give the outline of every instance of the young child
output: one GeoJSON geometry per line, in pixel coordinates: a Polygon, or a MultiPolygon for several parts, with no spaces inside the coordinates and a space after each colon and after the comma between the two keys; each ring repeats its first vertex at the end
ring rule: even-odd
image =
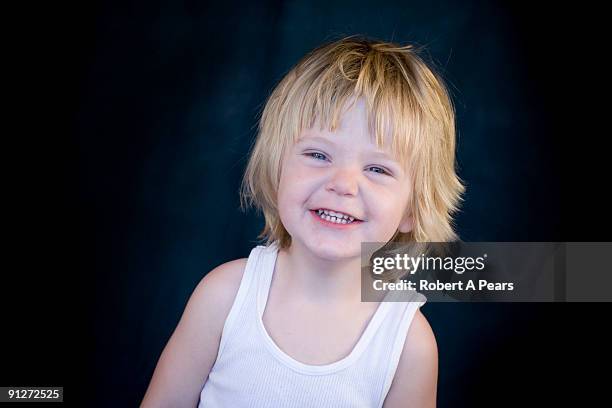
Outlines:
{"type": "Polygon", "coordinates": [[[259,133],[248,163],[241,192],[242,204],[254,204],[265,215],[264,244],[253,248],[248,258],[227,262],[208,273],[194,290],[181,319],[160,358],[141,406],[146,407],[402,407],[434,407],[436,403],[437,373],[437,345],[429,323],[418,309],[426,302],[361,302],[361,242],[446,242],[456,239],[451,216],[457,209],[465,188],[455,172],[455,135],[453,106],[441,79],[421,59],[414,48],[352,36],[320,47],[305,56],[281,81],[268,99],[260,121],[259,133]]]}

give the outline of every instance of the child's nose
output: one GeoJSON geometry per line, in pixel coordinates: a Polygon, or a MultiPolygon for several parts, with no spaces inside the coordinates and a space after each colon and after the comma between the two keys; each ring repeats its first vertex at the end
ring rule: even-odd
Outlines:
{"type": "Polygon", "coordinates": [[[326,186],[326,190],[335,192],[341,195],[356,195],[358,191],[358,178],[359,176],[354,169],[341,168],[336,170],[332,177],[326,186]]]}

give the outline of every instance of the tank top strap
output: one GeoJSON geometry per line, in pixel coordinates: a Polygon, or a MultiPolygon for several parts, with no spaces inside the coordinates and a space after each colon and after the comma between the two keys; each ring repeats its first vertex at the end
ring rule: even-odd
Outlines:
{"type": "Polygon", "coordinates": [[[256,288],[256,306],[257,316],[261,318],[266,304],[271,286],[276,261],[278,254],[278,244],[275,242],[266,247],[262,247],[257,267],[256,288]]]}
{"type": "Polygon", "coordinates": [[[253,248],[249,254],[243,275],[241,279],[240,285],[232,306],[224,324],[220,341],[218,356],[220,355],[228,340],[234,330],[234,327],[245,307],[255,300],[254,298],[258,291],[259,281],[259,272],[261,272],[261,262],[263,257],[263,253],[268,247],[260,245],[253,248]]]}

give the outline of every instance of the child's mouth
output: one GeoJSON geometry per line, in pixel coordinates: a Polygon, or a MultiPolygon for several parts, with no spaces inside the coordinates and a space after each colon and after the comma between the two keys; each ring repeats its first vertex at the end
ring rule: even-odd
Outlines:
{"type": "Polygon", "coordinates": [[[324,225],[331,227],[340,228],[347,228],[356,225],[360,224],[364,221],[349,216],[322,210],[321,208],[317,210],[311,210],[309,211],[315,219],[324,225]]]}

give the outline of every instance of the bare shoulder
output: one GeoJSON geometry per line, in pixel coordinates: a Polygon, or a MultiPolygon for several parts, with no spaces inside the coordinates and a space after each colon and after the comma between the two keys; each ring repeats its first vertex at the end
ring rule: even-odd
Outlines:
{"type": "Polygon", "coordinates": [[[213,334],[220,339],[222,328],[237,294],[246,265],[247,258],[243,258],[227,262],[216,267],[209,272],[203,277],[194,290],[188,302],[183,314],[183,318],[190,317],[188,314],[200,321],[200,324],[206,324],[213,334]]]}
{"type": "Polygon", "coordinates": [[[225,321],[239,288],[247,262],[247,258],[241,258],[221,264],[206,274],[195,288],[190,300],[199,301],[206,303],[212,302],[215,306],[216,310],[220,316],[221,320],[225,321]]]}
{"type": "Polygon", "coordinates": [[[200,392],[216,359],[223,327],[239,288],[246,264],[248,258],[242,258],[219,265],[204,276],[194,290],[189,299],[178,324],[162,352],[143,400],[140,407],[187,406],[196,406],[200,392]]]}
{"type": "Polygon", "coordinates": [[[428,407],[435,407],[436,403],[438,368],[438,349],[434,333],[428,321],[418,308],[409,328],[396,372],[383,406],[387,408],[428,407]]]}

